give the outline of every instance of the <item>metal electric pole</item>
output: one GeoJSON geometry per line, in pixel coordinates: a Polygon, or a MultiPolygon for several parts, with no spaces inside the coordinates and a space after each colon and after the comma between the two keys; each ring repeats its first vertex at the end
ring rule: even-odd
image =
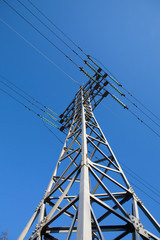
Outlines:
{"type": "MultiPolygon", "coordinates": [[[[61,130],[65,132],[67,136],[59,158],[47,189],[42,200],[35,211],[33,215],[21,234],[18,240],[22,240],[28,236],[28,239],[49,240],[63,239],[90,240],[97,239],[101,240],[108,239],[131,239],[135,240],[144,239],[159,239],[160,226],[159,224],[136,195],[125,175],[101,129],[94,115],[93,111],[103,99],[110,94],[105,88],[109,82],[105,80],[106,74],[101,76],[100,78],[98,74],[94,76],[96,80],[90,79],[85,86],[80,87],[73,100],[63,113],[60,116],[62,125],[61,130]],[[151,226],[151,231],[141,217],[142,211],[151,226]],[[37,222],[32,233],[29,230],[36,220],[37,222]],[[155,228],[157,235],[153,234],[155,228]]],[[[121,104],[125,107],[121,102],[113,96],[121,104]]],[[[99,68],[97,72],[102,71],[99,68]]]]}

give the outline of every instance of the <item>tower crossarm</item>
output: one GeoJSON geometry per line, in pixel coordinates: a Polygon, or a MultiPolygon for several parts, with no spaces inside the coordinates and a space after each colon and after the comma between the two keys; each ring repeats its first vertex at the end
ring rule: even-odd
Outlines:
{"type": "MultiPolygon", "coordinates": [[[[84,100],[83,98],[84,104],[90,97],[90,102],[92,106],[92,110],[94,110],[99,104],[103,99],[109,95],[109,92],[104,88],[108,85],[109,81],[105,79],[107,75],[106,74],[102,75],[98,75],[101,70],[98,71],[97,72],[94,76],[94,78],[90,78],[90,80],[83,86],[84,100]]],[[[65,110],[60,116],[61,119],[60,122],[62,125],[61,129],[59,130],[63,131],[65,129],[69,129],[70,126],[72,122],[74,115],[75,108],[76,96],[80,93],[81,89],[81,87],[76,94],[74,98],[72,101],[65,110]]]]}

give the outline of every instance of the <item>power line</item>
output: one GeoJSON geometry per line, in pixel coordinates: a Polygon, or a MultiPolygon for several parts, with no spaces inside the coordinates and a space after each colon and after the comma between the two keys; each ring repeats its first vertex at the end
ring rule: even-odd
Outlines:
{"type": "MultiPolygon", "coordinates": [[[[47,115],[51,118],[53,119],[51,120],[58,121],[58,119],[49,113],[47,112],[43,109],[38,106],[33,102],[31,101],[23,95],[4,82],[5,81],[0,80],[0,84],[1,83],[11,90],[24,99],[29,103],[33,105],[31,106],[34,106],[41,111],[47,115]]],[[[4,80],[8,82],[14,86],[21,91],[24,92],[23,90],[19,88],[14,84],[12,84],[13,83],[0,74],[0,77],[4,79],[4,80]]],[[[49,110],[53,114],[57,116],[59,116],[51,110],[45,106],[44,105],[45,109],[49,110]]],[[[37,101],[35,100],[35,102],[39,102],[37,101]]],[[[28,95],[27,93],[24,94],[28,95]]]]}
{"type": "Polygon", "coordinates": [[[32,109],[27,106],[24,104],[18,99],[3,89],[1,87],[0,90],[1,91],[10,97],[17,102],[30,111],[34,113],[34,114],[40,118],[41,118],[43,125],[57,138],[63,145],[63,141],[49,128],[45,123],[46,122],[51,125],[51,126],[59,129],[57,126],[46,119],[32,109]]]}
{"type": "Polygon", "coordinates": [[[160,194],[157,193],[157,191],[155,191],[151,188],[146,185],[146,184],[139,180],[125,169],[124,170],[127,174],[133,178],[145,187],[157,196],[160,197],[160,194]]]}
{"type": "MultiPolygon", "coordinates": [[[[72,61],[72,59],[71,59],[60,49],[52,42],[42,33],[25,18],[14,8],[8,3],[4,0],[3,1],[14,11],[23,19],[30,25],[39,33],[54,46],[59,50],[60,50],[60,52],[72,61]]],[[[147,124],[143,121],[134,113],[125,106],[127,105],[121,104],[126,107],[129,112],[133,114],[137,119],[147,127],[158,136],[160,137],[160,135],[147,124]]],[[[93,79],[84,69],[80,67],[75,63],[74,63],[88,78],[93,79]]],[[[110,94],[112,97],[120,103],[121,103],[120,100],[117,99],[114,95],[110,94]]],[[[98,66],[90,57],[89,55],[88,57],[94,64],[98,66]]]]}
{"type": "MultiPolygon", "coordinates": [[[[29,94],[27,92],[20,88],[4,76],[1,74],[0,73],[0,77],[13,86],[24,94],[30,98],[36,103],[42,106],[43,108],[48,109],[46,106],[34,98],[29,94]]],[[[19,95],[31,103],[34,104],[33,102],[30,102],[30,100],[29,100],[23,95],[19,93],[15,90],[2,81],[0,79],[0,82],[4,84],[13,91],[17,93],[19,95]]],[[[59,115],[55,113],[56,117],[57,116],[59,115]]],[[[37,105],[36,107],[38,107],[40,109],[37,105]]]]}
{"type": "Polygon", "coordinates": [[[115,96],[108,91],[108,92],[112,97],[117,102],[125,109],[129,111],[135,118],[143,124],[149,129],[156,135],[159,137],[160,137],[160,134],[158,133],[151,127],[143,120],[138,116],[131,110],[127,107],[128,106],[123,103],[115,96]]]}
{"type": "Polygon", "coordinates": [[[78,85],[80,86],[79,82],[77,81],[67,73],[61,68],[52,60],[40,50],[36,47],[29,41],[25,38],[19,33],[8,24],[2,19],[0,17],[0,21],[5,25],[11,30],[14,32],[23,40],[37,52],[42,56],[53,65],[62,72],[69,78],[78,85]]]}
{"type": "Polygon", "coordinates": [[[143,179],[141,178],[136,174],[132,171],[133,174],[132,174],[128,171],[131,171],[129,168],[125,167],[125,165],[121,163],[124,167],[125,168],[127,168],[123,170],[133,178],[138,181],[138,182],[144,186],[153,193],[159,197],[160,197],[160,194],[156,193],[159,192],[159,190],[155,188],[147,182],[143,179]],[[155,190],[152,189],[154,188],[155,190]],[[127,169],[129,170],[126,170],[127,169]],[[140,179],[142,180],[139,180],[140,179]]]}
{"type": "MultiPolygon", "coordinates": [[[[43,124],[55,137],[63,144],[62,140],[45,124],[45,121],[51,125],[59,129],[56,125],[53,124],[49,121],[36,112],[35,111],[24,104],[19,100],[15,97],[3,89],[1,87],[0,90],[1,91],[7,95],[20,104],[26,108],[30,111],[32,111],[36,116],[40,117],[43,123],[43,124]]],[[[23,97],[23,96],[13,89],[11,88],[12,90],[16,92],[16,93],[22,97],[23,97]]],[[[2,82],[1,79],[0,82],[2,82]]],[[[10,88],[9,85],[8,87],[10,88]]]]}
{"type": "Polygon", "coordinates": [[[128,100],[126,101],[128,101],[136,108],[144,115],[149,119],[156,125],[160,128],[160,125],[147,114],[139,107],[133,102],[123,93],[116,88],[115,86],[108,82],[110,85],[112,87],[122,96],[128,100]]]}
{"type": "MultiPolygon", "coordinates": [[[[3,0],[8,6],[9,7],[17,14],[32,27],[41,35],[55,47],[66,57],[72,62],[73,62],[73,64],[88,77],[92,79],[93,79],[83,68],[78,66],[75,62],[76,61],[74,61],[69,57],[58,47],[51,41],[38,29],[31,23],[22,15],[13,7],[7,2],[4,0],[3,0]]],[[[87,66],[91,68],[91,69],[95,71],[92,66],[88,64],[88,62],[84,60],[80,57],[87,66]]],[[[20,2],[29,12],[31,12],[27,7],[18,0],[16,1],[20,2]]],[[[43,22],[39,19],[38,17],[39,21],[43,22]]]]}
{"type": "Polygon", "coordinates": [[[64,144],[64,142],[51,130],[45,123],[43,119],[42,118],[42,122],[45,127],[58,139],[60,143],[64,144]]]}
{"type": "Polygon", "coordinates": [[[143,120],[137,116],[134,112],[127,107],[128,106],[123,103],[115,96],[109,92],[108,92],[122,107],[123,105],[123,108],[127,110],[139,121],[143,124],[149,129],[156,135],[160,138],[160,134],[158,133],[151,127],[143,120]]]}
{"type": "Polygon", "coordinates": [[[63,35],[76,47],[82,52],[86,55],[84,56],[87,56],[84,52],[71,38],[66,34],[52,21],[45,15],[47,14],[45,14],[34,4],[33,3],[31,0],[27,0],[39,13],[53,25],[58,31],[62,33],[62,35],[63,35]]]}
{"type": "MultiPolygon", "coordinates": [[[[138,119],[139,120],[142,122],[144,122],[142,120],[138,118],[139,117],[134,114],[138,119]]],[[[43,121],[44,120],[43,117],[40,116],[42,120],[43,121]]],[[[144,192],[144,193],[150,197],[151,198],[149,195],[144,192]]],[[[48,129],[54,134],[49,128],[48,129]]],[[[30,111],[32,109],[30,109],[27,107],[30,111]]],[[[159,205],[160,203],[156,201],[159,205]]],[[[24,106],[26,107],[25,104],[24,106]]],[[[151,129],[150,126],[149,128],[151,129]]],[[[153,198],[152,199],[155,201],[153,198]]],[[[134,183],[133,185],[135,185],[134,183]]],[[[132,114],[133,114],[133,113],[132,112],[132,114]]],[[[43,123],[44,123],[45,122],[43,122],[43,123]]],[[[145,125],[146,125],[146,124],[145,123],[145,125]]],[[[139,187],[139,189],[140,189],[140,188],[139,187]]],[[[141,189],[141,191],[142,191],[142,190],[141,189]]]]}
{"type": "Polygon", "coordinates": [[[156,135],[159,137],[160,137],[160,134],[158,133],[151,127],[140,118],[132,111],[129,109],[127,109],[135,118],[143,124],[149,129],[156,135]]]}
{"type": "MultiPolygon", "coordinates": [[[[15,100],[19,103],[21,104],[29,110],[32,111],[37,115],[40,115],[38,114],[34,111],[29,108],[24,104],[16,98],[11,95],[5,91],[1,89],[0,90],[4,92],[15,100]]],[[[34,104],[22,95],[6,84],[0,80],[0,82],[7,86],[9,88],[13,91],[15,92],[26,100],[30,103],[32,104],[34,104]]],[[[5,80],[9,82],[17,88],[24,92],[24,93],[28,95],[28,94],[21,89],[19,88],[14,84],[10,81],[0,74],[1,77],[5,79],[5,80]]],[[[49,131],[53,133],[54,134],[51,129],[50,129],[45,125],[47,124],[44,124],[44,120],[42,119],[43,120],[43,124],[49,129],[49,131]]],[[[35,107],[37,107],[45,113],[45,111],[41,109],[37,106],[35,107]]],[[[39,117],[43,118],[41,116],[39,117]]],[[[62,140],[61,143],[63,143],[62,140]]],[[[57,135],[56,137],[58,138],[57,135]]]]}
{"type": "MultiPolygon", "coordinates": [[[[134,99],[141,105],[149,112],[156,118],[160,121],[160,118],[156,115],[148,108],[139,100],[134,96],[125,88],[122,86],[123,85],[119,83],[119,86],[123,88],[121,89],[125,89],[123,90],[129,94],[127,95],[129,95],[134,99]]],[[[92,56],[92,58],[93,58],[103,66],[105,70],[109,73],[116,79],[118,79],[107,69],[109,68],[105,68],[107,67],[101,62],[99,60],[92,56]]]]}
{"type": "MultiPolygon", "coordinates": [[[[44,110],[40,108],[28,99],[23,95],[15,90],[7,84],[1,80],[0,79],[0,83],[1,83],[6,86],[6,87],[10,89],[18,95],[23,98],[28,102],[33,105],[40,110],[44,112],[46,112],[44,110]]],[[[3,78],[5,78],[1,75],[0,73],[0,77],[3,78]]]]}
{"type": "Polygon", "coordinates": [[[38,17],[23,3],[19,0],[17,0],[29,13],[30,11],[31,16],[32,15],[44,26],[55,36],[65,45],[68,47],[66,48],[68,48],[75,54],[83,61],[83,60],[80,55],[71,48],[64,40],[60,37],[46,24],[38,17]]]}
{"type": "Polygon", "coordinates": [[[131,185],[133,185],[139,190],[142,192],[151,199],[155,202],[160,205],[160,202],[155,199],[156,198],[151,197],[151,195],[150,195],[143,190],[131,181],[129,182],[133,184],[131,185]]]}
{"type": "MultiPolygon", "coordinates": [[[[3,1],[13,10],[21,17],[30,25],[44,37],[45,37],[46,40],[49,40],[50,43],[54,43],[52,42],[43,34],[35,27],[25,18],[14,8],[4,0],[3,1]]],[[[48,27],[47,25],[42,22],[39,18],[36,17],[38,16],[35,16],[35,14],[34,14],[22,3],[18,0],[17,1],[25,7],[28,11],[32,13],[36,18],[47,27],[48,27]]],[[[64,55],[68,58],[70,59],[65,53],[54,44],[52,45],[54,46],[64,55]]],[[[148,115],[143,112],[147,117],[149,117],[149,119],[159,126],[160,127],[154,120],[152,120],[148,115]]],[[[141,109],[137,107],[133,102],[128,99],[129,101],[141,111],[141,109]]],[[[76,63],[75,65],[79,68],[79,67],[76,63]]],[[[115,88],[112,84],[109,85],[113,86],[115,88]]],[[[121,95],[125,96],[124,94],[121,95]]],[[[50,28],[49,29],[52,31],[50,28]]],[[[56,36],[58,37],[57,34],[56,36]]],[[[71,60],[72,62],[72,59],[71,60]]]]}
{"type": "Polygon", "coordinates": [[[130,102],[140,111],[149,119],[160,128],[160,125],[156,122],[147,114],[142,110],[134,103],[128,98],[125,96],[126,99],[130,102]]]}
{"type": "Polygon", "coordinates": [[[130,93],[126,90],[123,88],[126,92],[127,91],[130,96],[131,96],[138,102],[149,112],[156,118],[160,121],[160,118],[158,117],[156,116],[158,115],[156,115],[148,108],[140,101],[130,93]]]}
{"type": "Polygon", "coordinates": [[[37,28],[30,22],[21,14],[12,6],[5,0],[1,0],[6,3],[6,5],[10,8],[19,16],[28,24],[35,30],[45,39],[60,52],[69,60],[77,67],[79,68],[79,67],[76,63],[76,62],[72,60],[69,56],[64,53],[64,51],[63,51],[58,47],[47,37],[37,28]]]}
{"type": "MultiPolygon", "coordinates": [[[[39,117],[41,118],[44,125],[59,141],[63,144],[62,140],[47,126],[46,125],[44,121],[45,121],[55,127],[57,126],[55,125],[54,125],[49,121],[44,118],[39,114],[35,112],[35,111],[24,104],[16,98],[4,90],[5,89],[0,88],[0,90],[9,96],[17,102],[24,106],[26,108],[30,111],[31,111],[39,117]]],[[[134,185],[140,190],[148,196],[153,200],[159,204],[160,203],[153,198],[149,196],[151,195],[146,194],[142,189],[141,189],[134,184],[132,185],[134,185]]],[[[157,195],[160,196],[159,194],[155,193],[152,189],[148,187],[143,183],[142,183],[145,187],[153,192],[157,195]]],[[[134,176],[129,173],[128,174],[131,176],[134,176]]]]}
{"type": "MultiPolygon", "coordinates": [[[[7,95],[20,104],[26,108],[30,111],[31,109],[24,104],[15,97],[10,94],[6,91],[4,89],[0,88],[1,91],[7,95]]],[[[36,113],[36,115],[37,115],[37,114],[36,113]]]]}
{"type": "MultiPolygon", "coordinates": [[[[73,49],[60,37],[46,24],[38,17],[24,4],[19,0],[17,0],[31,15],[32,13],[32,17],[33,16],[44,26],[55,36],[65,45],[77,56],[90,68],[95,71],[93,68],[93,66],[88,64],[89,63],[85,60],[73,49]]],[[[72,62],[73,62],[73,64],[81,70],[81,69],[73,59],[72,59],[67,55],[59,48],[57,49],[60,50],[61,53],[72,62]]],[[[55,44],[53,45],[56,47],[58,47],[55,44]]],[[[28,19],[27,22],[29,22],[28,19]]]]}
{"type": "MultiPolygon", "coordinates": [[[[44,123],[46,122],[52,126],[53,127],[55,127],[59,129],[55,124],[53,124],[49,121],[36,112],[35,111],[24,104],[18,99],[6,91],[4,89],[0,88],[1,91],[7,95],[20,104],[26,108],[30,111],[32,111],[36,116],[40,117],[43,123],[43,124],[55,137],[63,144],[62,140],[44,123]]],[[[27,99],[22,95],[20,94],[12,88],[10,87],[6,84],[0,80],[0,82],[7,86],[9,88],[16,93],[27,100],[27,101],[31,103],[33,102],[28,101],[28,99],[27,99]]],[[[39,110],[42,110],[45,114],[46,112],[41,109],[39,110]]],[[[1,73],[0,75],[1,77],[1,73]]]]}
{"type": "MultiPolygon", "coordinates": [[[[117,88],[109,82],[108,82],[110,86],[114,88],[120,95],[124,97],[135,107],[140,111],[155,124],[160,128],[160,125],[156,122],[147,114],[139,107],[127,97],[125,97],[127,96],[123,93],[117,88]]],[[[122,87],[122,85],[117,82],[116,79],[112,78],[114,77],[109,76],[118,86],[122,87]]],[[[154,131],[151,127],[147,126],[149,125],[144,123],[146,126],[154,131]]],[[[93,60],[89,57],[92,62],[96,65],[98,66],[93,60]]],[[[139,119],[139,117],[136,118],[142,122],[145,122],[140,120],[142,119],[139,119]]],[[[133,113],[131,110],[130,112],[133,114],[133,113]]],[[[134,115],[136,116],[135,113],[134,115]]]]}
{"type": "Polygon", "coordinates": [[[0,91],[1,91],[10,97],[15,101],[17,102],[27,109],[33,113],[38,117],[42,119],[52,126],[59,129],[57,126],[44,117],[42,116],[34,110],[29,107],[22,102],[18,99],[9,93],[5,90],[1,88],[0,87],[0,91]]]}
{"type": "MultiPolygon", "coordinates": [[[[72,52],[84,62],[82,63],[84,63],[93,70],[93,69],[92,65],[89,66],[86,60],[83,59],[74,49],[70,47],[70,45],[65,42],[67,41],[65,41],[60,37],[45,23],[38,17],[24,4],[19,0],[17,0],[28,12],[29,10],[29,13],[33,16],[44,26],[55,36],[72,52]]],[[[66,37],[67,35],[62,31],[52,22],[52,25],[55,27],[66,37]]],[[[37,9],[34,4],[33,4],[30,2],[36,9],[37,11],[37,9]]],[[[41,11],[39,9],[38,11],[43,15],[41,11]]],[[[70,41],[74,42],[70,39],[69,37],[70,41]]],[[[79,48],[77,45],[75,46],[79,48]]],[[[47,19],[48,21],[48,18],[47,19]]]]}
{"type": "MultiPolygon", "coordinates": [[[[71,48],[69,44],[65,43],[67,42],[65,41],[59,36],[45,23],[38,17],[24,4],[19,0],[17,0],[26,10],[30,12],[30,14],[31,14],[44,26],[55,36],[68,48],[78,57],[90,68],[94,71],[95,71],[92,65],[91,63],[91,65],[79,55],[77,51],[76,51],[72,48],[71,48]]],[[[52,25],[66,37],[73,43],[74,43],[74,45],[80,49],[70,38],[68,38],[66,34],[62,31],[51,21],[32,3],[29,1],[36,10],[38,10],[38,12],[50,22],[51,22],[52,25]]],[[[84,55],[88,57],[86,54],[84,55]]],[[[82,48],[81,51],[83,51],[82,48]]]]}
{"type": "MultiPolygon", "coordinates": [[[[82,52],[86,55],[85,56],[89,57],[90,56],[86,54],[72,39],[66,34],[52,21],[34,4],[31,2],[33,1],[27,0],[42,16],[46,19],[60,32],[75,46],[82,52]]],[[[159,118],[151,111],[146,107],[136,98],[127,90],[120,84],[118,85],[123,88],[126,92],[138,102],[148,111],[159,120],[160,120],[160,118],[159,118]]],[[[122,96],[125,96],[128,101],[129,101],[139,110],[154,123],[159,127],[160,127],[160,125],[156,122],[141,109],[134,103],[124,95],[122,96]]],[[[112,73],[103,65],[100,61],[93,57],[93,58],[101,64],[107,71],[108,72],[114,77],[112,73]]],[[[69,45],[68,47],[73,51],[74,51],[69,45]]],[[[85,62],[81,57],[80,58],[85,62]]],[[[17,0],[17,1],[21,2],[18,0],[17,0]]],[[[62,39],[61,40],[64,42],[62,39]]]]}
{"type": "MultiPolygon", "coordinates": [[[[67,55],[66,55],[64,51],[63,51],[55,44],[44,34],[36,27],[30,22],[21,14],[12,6],[5,0],[1,0],[4,1],[7,5],[9,7],[18,15],[28,24],[35,30],[53,46],[61,53],[71,62],[81,71],[86,75],[87,75],[83,68],[79,66],[78,65],[74,60],[67,55]]],[[[18,0],[17,1],[26,9],[39,21],[48,29],[52,32],[52,34],[56,35],[56,37],[60,40],[75,54],[89,67],[93,70],[93,67],[91,65],[90,66],[86,60],[82,60],[84,59],[75,51],[64,41],[51,29],[40,19],[28,8],[22,3],[18,0]]]]}

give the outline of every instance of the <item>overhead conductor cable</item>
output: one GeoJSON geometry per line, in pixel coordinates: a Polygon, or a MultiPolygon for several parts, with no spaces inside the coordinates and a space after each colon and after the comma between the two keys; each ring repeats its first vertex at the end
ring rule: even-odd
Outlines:
{"type": "Polygon", "coordinates": [[[29,21],[21,14],[12,6],[5,0],[2,0],[3,2],[7,4],[9,8],[10,8],[18,15],[28,24],[34,29],[45,39],[60,52],[68,59],[77,67],[79,68],[79,67],[76,63],[75,61],[74,61],[67,55],[58,47],[47,37],[37,28],[29,21]]]}
{"type": "Polygon", "coordinates": [[[1,91],[10,97],[23,106],[27,109],[32,112],[37,116],[45,121],[52,126],[56,128],[59,128],[57,126],[44,117],[42,116],[38,113],[26,105],[24,104],[19,100],[15,97],[11,95],[11,94],[4,90],[5,89],[0,88],[0,92],[1,91]]]}
{"type": "MultiPolygon", "coordinates": [[[[132,115],[136,117],[137,121],[138,120],[143,124],[155,134],[159,137],[160,137],[160,134],[159,134],[151,127],[140,118],[132,111],[126,106],[128,105],[126,105],[120,101],[117,97],[109,92],[108,92],[114,100],[116,100],[122,107],[123,105],[123,108],[128,110],[132,115]]],[[[92,80],[92,77],[88,74],[85,73],[85,74],[88,78],[92,80]]],[[[94,81],[96,81],[95,78],[94,81]]],[[[118,92],[120,93],[119,90],[118,92]]]]}
{"type": "MultiPolygon", "coordinates": [[[[82,71],[81,68],[82,69],[81,67],[80,67],[69,57],[59,48],[51,41],[39,30],[25,18],[13,7],[7,2],[5,1],[7,0],[1,0],[4,2],[13,10],[22,18],[30,25],[39,33],[48,41],[54,46],[66,57],[72,62],[74,62],[72,63],[82,71]]],[[[97,66],[99,67],[90,57],[89,55],[85,55],[89,58],[88,59],[92,61],[92,63],[93,63],[97,66]]],[[[151,129],[153,128],[149,127],[146,123],[145,125],[147,126],[151,129]]],[[[87,74],[83,71],[85,74],[86,76],[87,74]]],[[[140,121],[143,122],[144,124],[144,121],[140,121]]],[[[113,79],[113,77],[110,78],[113,79]]],[[[138,116],[137,119],[139,119],[138,116]]],[[[154,129],[153,132],[155,132],[154,129]]]]}
{"type": "MultiPolygon", "coordinates": [[[[73,49],[60,37],[45,23],[30,10],[26,5],[19,0],[17,0],[29,13],[30,11],[30,15],[31,14],[44,26],[57,38],[66,46],[68,46],[66,47],[70,49],[68,50],[70,50],[78,57],[88,66],[94,70],[93,66],[89,65],[87,61],[85,60],[73,49]]],[[[51,24],[55,27],[61,32],[59,28],[57,27],[55,26],[57,25],[51,24]]],[[[34,4],[31,3],[33,7],[34,6],[35,8],[34,4]]],[[[42,15],[43,15],[41,11],[39,11],[42,15]]],[[[73,61],[72,58],[71,60],[73,61]]],[[[71,39],[70,40],[71,42],[71,39]]]]}
{"type": "MultiPolygon", "coordinates": [[[[66,34],[51,20],[34,4],[33,3],[31,0],[27,0],[38,12],[54,26],[63,36],[67,39],[78,49],[93,63],[99,68],[98,64],[96,64],[93,60],[90,55],[86,54],[83,49],[76,44],[70,37],[66,34]]],[[[142,103],[135,97],[126,89],[122,86],[123,85],[119,83],[114,76],[100,61],[95,58],[93,58],[97,61],[106,69],[108,73],[110,73],[109,77],[120,87],[121,87],[132,97],[138,102],[148,111],[155,117],[159,120],[160,120],[160,118],[158,117],[151,111],[142,103]]]]}
{"type": "MultiPolygon", "coordinates": [[[[126,92],[127,92],[129,96],[130,96],[135,100],[149,112],[158,120],[160,121],[160,118],[156,115],[148,108],[139,100],[134,96],[125,88],[123,87],[121,83],[118,82],[114,76],[100,61],[95,58],[94,59],[100,63],[106,70],[109,74],[110,73],[109,77],[120,87],[126,92]]],[[[134,105],[137,107],[136,104],[132,103],[134,105]]],[[[96,62],[95,64],[97,65],[96,62]]]]}
{"type": "MultiPolygon", "coordinates": [[[[31,101],[23,95],[22,94],[18,92],[10,86],[3,81],[1,79],[0,82],[8,88],[10,89],[17,94],[23,98],[28,102],[33,105],[38,109],[42,111],[42,112],[46,114],[54,120],[57,121],[59,120],[52,115],[47,112],[43,109],[38,106],[33,102],[31,101]]],[[[31,97],[36,103],[40,103],[35,99],[33,98],[21,89],[16,86],[16,85],[11,83],[11,81],[10,81],[0,74],[0,77],[4,79],[4,80],[8,82],[18,89],[23,92],[27,95],[31,97]]],[[[44,106],[41,104],[44,108],[48,110],[53,114],[56,116],[57,116],[59,115],[55,113],[51,110],[45,106],[44,106]]]]}
{"type": "MultiPolygon", "coordinates": [[[[12,6],[5,0],[1,0],[6,3],[8,7],[9,7],[18,15],[27,23],[35,30],[44,38],[53,46],[60,52],[70,61],[79,69],[81,70],[81,68],[82,67],[78,66],[78,64],[63,51],[58,47],[57,46],[57,45],[52,42],[54,41],[52,41],[47,37],[36,27],[21,14],[12,6]]],[[[19,2],[29,11],[31,12],[27,7],[18,0],[17,1],[19,2]]],[[[84,63],[86,61],[84,60],[79,56],[84,63]]],[[[74,50],[73,52],[77,55],[78,55],[74,50]]],[[[40,21],[42,22],[41,19],[40,21]]],[[[64,42],[63,39],[62,41],[64,42]]]]}
{"type": "Polygon", "coordinates": [[[49,57],[36,47],[29,41],[25,38],[19,33],[8,24],[1,18],[0,17],[0,21],[4,24],[11,30],[14,32],[22,39],[37,52],[52,64],[58,69],[62,72],[69,78],[78,85],[80,86],[79,82],[77,81],[67,73],[52,60],[49,57]]]}

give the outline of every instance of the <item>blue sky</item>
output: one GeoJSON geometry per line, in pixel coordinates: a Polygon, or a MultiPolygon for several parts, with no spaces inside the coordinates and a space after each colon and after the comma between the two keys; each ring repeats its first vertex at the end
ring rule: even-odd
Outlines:
{"type": "MultiPolygon", "coordinates": [[[[160,87],[159,75],[160,53],[160,33],[159,29],[160,23],[160,2],[155,0],[126,0],[76,1],[72,0],[66,1],[49,1],[34,0],[35,4],[82,48],[89,54],[100,60],[118,78],[122,85],[153,111],[156,115],[160,117],[159,107],[160,97],[159,93],[160,87]]],[[[40,201],[49,181],[62,146],[59,142],[43,125],[40,119],[4,94],[0,92],[0,109],[1,113],[0,124],[0,139],[1,159],[0,178],[1,186],[0,190],[1,198],[0,213],[1,211],[0,231],[8,230],[10,239],[16,239],[40,201]]],[[[0,73],[59,114],[65,109],[72,99],[79,86],[37,52],[4,24],[0,21],[0,73]]],[[[157,189],[160,189],[159,178],[160,174],[159,149],[160,139],[138,121],[118,104],[110,98],[106,98],[102,104],[95,111],[95,115],[118,160],[151,184],[157,189]]],[[[88,80],[61,54],[54,48],[1,1],[0,6],[0,18],[12,27],[51,59],[66,72],[80,83],[84,83],[88,80]]],[[[69,53],[67,49],[30,15],[24,9],[17,1],[7,1],[38,27],[57,44],[69,53]]],[[[158,220],[160,205],[150,199],[142,192],[133,186],[134,190],[154,217],[158,220]]],[[[126,174],[131,181],[160,202],[160,198],[141,186],[137,181],[126,174]]],[[[141,115],[143,119],[159,133],[160,129],[141,115]]],[[[64,135],[56,130],[55,132],[64,142],[64,135]]],[[[31,7],[26,0],[22,0],[27,6],[31,7]]],[[[129,106],[126,100],[122,99],[129,106]]]]}

